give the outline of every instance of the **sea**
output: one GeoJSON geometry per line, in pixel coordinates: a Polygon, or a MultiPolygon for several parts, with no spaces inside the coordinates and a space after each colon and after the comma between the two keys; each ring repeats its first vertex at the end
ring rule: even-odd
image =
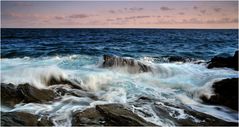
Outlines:
{"type": "MultiPolygon", "coordinates": [[[[52,77],[63,77],[67,79],[77,81],[82,89],[97,96],[99,100],[93,100],[89,98],[66,95],[59,101],[50,103],[39,103],[17,104],[14,108],[2,107],[0,111],[22,111],[37,114],[44,114],[48,113],[56,126],[71,126],[72,112],[89,108],[99,104],[119,103],[131,107],[134,112],[146,120],[161,126],[171,126],[175,124],[163,116],[157,115],[152,107],[152,102],[147,102],[138,104],[137,100],[141,97],[149,98],[156,101],[154,103],[169,103],[173,105],[182,104],[196,110],[229,122],[238,122],[238,113],[222,106],[204,104],[200,99],[200,95],[212,95],[211,85],[216,81],[227,78],[238,77],[238,72],[228,68],[219,68],[207,69],[207,62],[216,55],[228,56],[233,54],[238,48],[238,29],[95,29],[46,29],[25,29],[1,28],[1,83],[12,83],[16,85],[24,83],[28,83],[40,89],[46,89],[51,87],[46,85],[45,79],[52,77]],[[133,74],[125,71],[119,67],[113,68],[102,68],[103,59],[103,55],[110,55],[132,59],[139,61],[158,70],[153,73],[141,73],[133,74]],[[150,115],[143,115],[142,112],[146,112],[150,115]],[[173,61],[172,58],[178,58],[173,61]]],[[[192,116],[188,115],[183,109],[173,107],[167,112],[179,119],[187,119],[192,116]]]]}

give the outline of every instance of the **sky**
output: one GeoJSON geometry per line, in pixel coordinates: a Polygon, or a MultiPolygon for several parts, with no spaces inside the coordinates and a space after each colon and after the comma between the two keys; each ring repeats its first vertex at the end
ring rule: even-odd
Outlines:
{"type": "Polygon", "coordinates": [[[90,1],[73,1],[69,2],[63,1],[23,1],[25,2],[17,1],[1,1],[1,27],[4,28],[197,28],[222,29],[238,28],[238,1],[167,1],[169,2],[161,1],[90,1]]]}

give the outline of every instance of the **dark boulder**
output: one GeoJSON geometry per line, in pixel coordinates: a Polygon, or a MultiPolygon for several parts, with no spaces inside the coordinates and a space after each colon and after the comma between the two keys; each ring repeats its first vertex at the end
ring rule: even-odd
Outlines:
{"type": "Polygon", "coordinates": [[[225,55],[226,56],[221,55],[213,57],[209,63],[208,66],[209,70],[211,68],[216,68],[214,67],[218,68],[221,67],[225,67],[234,69],[238,71],[238,51],[236,51],[234,55],[235,56],[231,56],[225,55]]]}
{"type": "Polygon", "coordinates": [[[1,126],[53,126],[53,125],[52,121],[43,116],[41,116],[41,119],[39,116],[24,112],[1,112],[1,126]]]}
{"type": "Polygon", "coordinates": [[[179,56],[170,56],[169,58],[168,56],[168,61],[171,62],[187,62],[187,59],[183,57],[179,56]]]}
{"type": "Polygon", "coordinates": [[[22,98],[24,98],[24,102],[28,103],[29,102],[37,102],[42,103],[43,101],[43,103],[48,101],[52,101],[54,99],[55,95],[53,91],[48,89],[38,89],[28,84],[20,84],[19,86],[18,84],[17,90],[20,95],[21,93],[22,98]]]}
{"type": "Polygon", "coordinates": [[[26,83],[27,84],[19,84],[18,86],[12,85],[14,84],[9,84],[1,83],[1,103],[9,107],[13,107],[17,104],[21,102],[30,103],[28,102],[33,102],[42,103],[54,100],[54,99],[56,96],[54,92],[52,90],[48,89],[39,89],[32,86],[26,83]]]}
{"type": "Polygon", "coordinates": [[[9,84],[1,83],[1,104],[11,107],[14,107],[14,105],[20,103],[22,100],[23,102],[23,99],[19,93],[18,92],[15,85],[11,84],[11,83],[9,84]]]}
{"type": "Polygon", "coordinates": [[[105,105],[97,105],[96,108],[92,108],[84,110],[83,112],[77,112],[73,114],[73,118],[72,123],[73,126],[82,125],[97,125],[116,126],[153,126],[155,125],[151,123],[146,121],[142,118],[135,114],[131,111],[126,108],[122,105],[118,104],[109,104],[105,105]]]}
{"type": "Polygon", "coordinates": [[[103,58],[104,61],[102,67],[106,68],[115,67],[127,67],[127,71],[131,73],[149,72],[153,71],[151,67],[144,64],[138,61],[132,59],[128,59],[120,57],[107,55],[104,55],[103,58]]]}
{"type": "Polygon", "coordinates": [[[208,98],[205,96],[201,96],[201,98],[205,104],[206,103],[210,104],[221,105],[226,106],[230,108],[238,111],[238,78],[232,78],[230,79],[226,79],[216,82],[212,85],[212,87],[214,91],[215,95],[213,95],[209,98],[208,98]]]}

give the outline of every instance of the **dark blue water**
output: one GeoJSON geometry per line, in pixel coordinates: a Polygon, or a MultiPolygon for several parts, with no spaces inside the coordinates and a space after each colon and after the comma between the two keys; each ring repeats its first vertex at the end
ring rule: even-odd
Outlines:
{"type": "Polygon", "coordinates": [[[39,57],[60,55],[64,56],[65,55],[80,54],[97,56],[101,56],[104,54],[113,54],[123,56],[137,57],[148,56],[152,57],[171,56],[180,56],[192,58],[209,59],[217,54],[224,53],[233,54],[238,46],[238,30],[196,30],[166,29],[1,29],[1,57],[3,58],[26,57],[24,56],[33,57],[39,57]]]}

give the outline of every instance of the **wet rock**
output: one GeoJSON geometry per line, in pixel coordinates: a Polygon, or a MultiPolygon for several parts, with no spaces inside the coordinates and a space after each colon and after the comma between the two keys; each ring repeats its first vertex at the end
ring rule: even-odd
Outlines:
{"type": "Polygon", "coordinates": [[[16,86],[10,83],[10,84],[1,83],[1,104],[11,107],[12,107],[16,104],[21,102],[22,100],[23,102],[23,99],[19,93],[17,91],[16,86]]]}
{"type": "Polygon", "coordinates": [[[41,103],[43,102],[52,101],[54,99],[55,95],[53,91],[52,90],[44,89],[38,89],[28,84],[19,84],[17,88],[18,94],[20,94],[24,100],[24,102],[28,103],[29,102],[37,102],[41,103]]]}
{"type": "Polygon", "coordinates": [[[79,85],[80,83],[76,81],[72,81],[67,79],[65,79],[62,77],[56,77],[52,76],[49,78],[45,79],[46,85],[50,86],[60,84],[66,84],[72,86],[74,88],[78,89],[82,89],[79,85]]]}
{"type": "Polygon", "coordinates": [[[179,107],[168,104],[162,105],[158,104],[154,104],[153,109],[156,113],[159,116],[163,116],[165,119],[165,121],[169,120],[174,122],[173,123],[177,126],[236,126],[237,124],[238,123],[229,122],[219,119],[210,115],[204,114],[206,113],[199,112],[195,110],[194,110],[189,107],[182,105],[179,107]],[[172,107],[176,109],[182,109],[186,115],[187,114],[188,114],[187,118],[179,118],[176,116],[179,116],[179,113],[175,112],[170,114],[171,113],[169,113],[171,109],[167,107],[172,107]]]}
{"type": "Polygon", "coordinates": [[[54,92],[59,96],[70,95],[80,97],[88,97],[94,100],[98,100],[98,97],[92,93],[77,89],[69,89],[59,86],[61,87],[57,87],[53,88],[54,92]]]}
{"type": "Polygon", "coordinates": [[[51,119],[46,116],[42,116],[39,118],[38,116],[38,124],[36,125],[41,126],[53,126],[54,125],[51,119]]]}
{"type": "Polygon", "coordinates": [[[230,56],[226,55],[222,56],[224,55],[215,56],[214,58],[212,58],[208,65],[209,70],[210,68],[221,67],[225,67],[234,69],[238,71],[238,51],[236,51],[234,55],[235,56],[230,56]]]}
{"type": "Polygon", "coordinates": [[[28,113],[22,112],[1,112],[1,126],[53,126],[53,123],[45,117],[44,117],[40,119],[40,117],[39,116],[28,113]]]}
{"type": "Polygon", "coordinates": [[[88,109],[87,109],[81,112],[75,112],[73,116],[72,123],[73,126],[77,126],[90,125],[109,125],[111,124],[106,122],[108,121],[105,121],[105,117],[102,115],[101,115],[99,111],[94,108],[90,108],[88,109]]]}
{"type": "Polygon", "coordinates": [[[146,121],[142,118],[132,112],[124,107],[123,105],[114,104],[111,104],[107,105],[97,105],[96,108],[99,112],[105,116],[106,120],[112,121],[113,125],[124,126],[151,126],[155,125],[146,121]]]}
{"type": "Polygon", "coordinates": [[[168,57],[169,62],[187,62],[186,58],[179,56],[172,56],[168,57]]]}
{"type": "Polygon", "coordinates": [[[144,64],[140,62],[136,61],[132,59],[128,59],[120,57],[112,56],[108,55],[104,55],[103,57],[104,61],[102,66],[105,68],[114,67],[127,67],[127,71],[130,73],[134,73],[147,72],[151,72],[152,70],[152,68],[151,67],[144,64]]]}
{"type": "Polygon", "coordinates": [[[12,85],[14,84],[9,84],[1,83],[1,103],[9,107],[13,107],[17,104],[21,102],[29,103],[30,102],[34,102],[43,103],[45,102],[54,100],[55,96],[56,97],[55,93],[51,90],[47,89],[39,89],[32,86],[28,84],[19,84],[18,86],[12,85]]]}
{"type": "Polygon", "coordinates": [[[78,112],[73,115],[72,125],[74,126],[79,125],[98,125],[117,126],[151,126],[155,125],[146,121],[142,118],[132,112],[124,107],[123,105],[117,104],[108,104],[106,105],[97,105],[96,108],[94,108],[88,109],[82,112],[78,112]]]}
{"type": "Polygon", "coordinates": [[[226,106],[230,108],[238,111],[238,78],[232,78],[230,79],[226,79],[216,82],[212,85],[213,90],[214,90],[215,95],[213,95],[209,98],[208,98],[205,96],[201,96],[202,101],[208,104],[221,105],[226,106]]]}

